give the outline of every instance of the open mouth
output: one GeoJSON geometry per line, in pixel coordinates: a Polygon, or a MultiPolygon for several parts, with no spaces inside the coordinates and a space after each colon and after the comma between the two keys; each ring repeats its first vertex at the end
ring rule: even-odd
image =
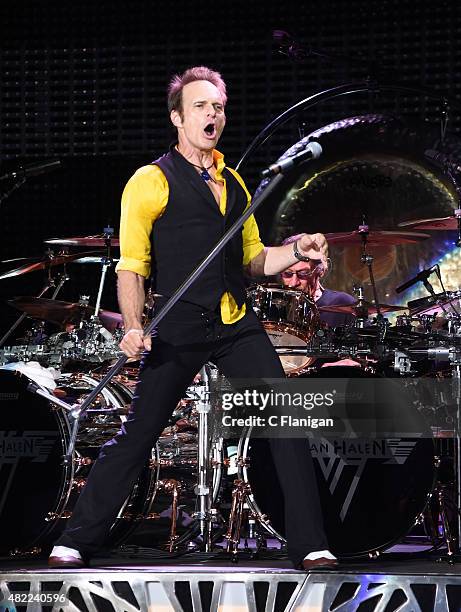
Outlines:
{"type": "Polygon", "coordinates": [[[206,125],[204,129],[205,134],[209,137],[214,137],[216,133],[216,129],[215,124],[211,123],[210,123],[206,125]]]}

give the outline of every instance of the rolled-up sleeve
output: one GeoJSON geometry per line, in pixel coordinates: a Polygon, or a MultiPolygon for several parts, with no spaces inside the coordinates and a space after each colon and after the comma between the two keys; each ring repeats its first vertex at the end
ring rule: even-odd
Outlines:
{"type": "Polygon", "coordinates": [[[151,234],[153,223],[163,212],[168,201],[169,193],[168,183],[165,176],[159,167],[155,165],[141,167],[129,180],[122,194],[120,232],[120,260],[115,271],[126,270],[134,272],[146,278],[150,275],[151,265],[151,234]]]}
{"type": "MultiPolygon", "coordinates": [[[[255,258],[264,248],[264,246],[260,239],[259,230],[254,215],[251,215],[244,224],[242,232],[243,246],[243,265],[247,266],[251,260],[255,258]]],[[[246,193],[247,199],[247,208],[251,202],[251,197],[242,178],[237,171],[230,168],[227,168],[236,178],[246,193]]]]}

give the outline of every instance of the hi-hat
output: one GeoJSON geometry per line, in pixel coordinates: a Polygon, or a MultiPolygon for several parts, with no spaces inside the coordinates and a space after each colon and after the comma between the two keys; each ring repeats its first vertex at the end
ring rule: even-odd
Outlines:
{"type": "MultiPolygon", "coordinates": [[[[18,258],[17,262],[22,259],[27,262],[17,268],[11,270],[0,275],[0,280],[26,274],[33,271],[42,270],[54,266],[63,265],[87,256],[92,256],[98,253],[91,251],[87,252],[52,256],[40,258],[18,258]]],[[[1,263],[8,263],[10,261],[0,262],[1,263]]],[[[12,263],[14,260],[10,260],[12,263]]]]}
{"type": "MultiPolygon", "coordinates": [[[[372,302],[362,300],[362,301],[349,304],[325,306],[319,306],[318,309],[321,312],[329,312],[347,314],[358,316],[365,310],[368,314],[376,314],[377,310],[376,305],[372,302]]],[[[383,304],[379,304],[379,309],[381,313],[396,312],[408,309],[403,306],[383,304]]]]}
{"type": "Polygon", "coordinates": [[[447,217],[440,217],[424,219],[421,219],[403,222],[398,224],[399,227],[407,227],[413,229],[446,231],[458,229],[458,217],[454,216],[449,216],[447,217]]]}
{"type": "MultiPolygon", "coordinates": [[[[418,243],[430,237],[428,234],[418,232],[396,231],[369,231],[366,235],[366,240],[367,246],[386,246],[407,244],[418,243]]],[[[345,232],[327,233],[325,236],[329,245],[346,246],[344,247],[362,245],[363,233],[357,230],[350,232],[345,232]]]]}
{"type": "MultiPolygon", "coordinates": [[[[45,239],[45,244],[66,246],[87,247],[106,247],[106,237],[102,234],[98,235],[82,237],[61,238],[45,239]]],[[[119,241],[118,237],[111,237],[110,242],[111,246],[119,246],[119,241]]]]}

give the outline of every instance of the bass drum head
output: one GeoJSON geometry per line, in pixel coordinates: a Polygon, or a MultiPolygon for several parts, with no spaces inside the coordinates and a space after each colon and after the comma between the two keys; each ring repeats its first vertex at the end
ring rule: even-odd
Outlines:
{"type": "MultiPolygon", "coordinates": [[[[434,485],[435,473],[434,445],[432,438],[396,437],[386,439],[312,438],[306,441],[306,453],[310,451],[314,461],[327,538],[332,552],[341,557],[359,557],[377,551],[385,550],[409,532],[426,505],[434,485]]],[[[258,513],[267,515],[270,522],[269,531],[281,539],[285,540],[283,495],[270,452],[269,441],[262,439],[251,439],[242,444],[244,459],[249,457],[249,466],[242,469],[241,476],[250,483],[252,491],[251,504],[258,513]]],[[[324,378],[367,377],[359,368],[329,367],[324,369],[316,376],[324,378]]]]}
{"type": "Polygon", "coordinates": [[[59,507],[66,481],[66,474],[62,465],[62,459],[65,449],[66,426],[59,413],[51,409],[49,403],[43,398],[26,390],[30,381],[27,377],[5,370],[0,370],[0,406],[1,414],[0,437],[0,554],[7,554],[17,548],[24,550],[32,548],[51,527],[52,523],[47,520],[49,513],[55,513],[59,507]]]}

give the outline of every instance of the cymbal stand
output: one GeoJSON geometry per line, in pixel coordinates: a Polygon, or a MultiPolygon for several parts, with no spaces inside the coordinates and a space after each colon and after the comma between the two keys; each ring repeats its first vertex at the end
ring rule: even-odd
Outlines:
{"type": "Polygon", "coordinates": [[[368,308],[364,304],[365,297],[363,287],[354,285],[353,290],[354,295],[357,297],[357,303],[355,307],[355,327],[360,329],[364,328],[366,321],[368,317],[368,308]]]}
{"type": "Polygon", "coordinates": [[[111,241],[114,231],[113,227],[105,227],[103,232],[105,239],[105,244],[107,251],[105,256],[101,260],[102,268],[101,272],[101,276],[95,308],[93,319],[97,319],[101,304],[101,300],[106,277],[108,269],[114,264],[111,257],[111,241]]]}
{"type": "MultiPolygon", "coordinates": [[[[454,300],[449,300],[448,305],[453,312],[451,313],[446,309],[444,304],[440,303],[441,309],[448,319],[454,314],[459,321],[461,314],[457,309],[454,304],[454,300]]],[[[449,295],[444,286],[439,263],[435,264],[435,272],[439,281],[441,287],[445,296],[449,295]]],[[[443,301],[442,298],[438,298],[435,302],[436,304],[443,301]]],[[[461,215],[458,219],[458,226],[461,222],[461,215]]],[[[434,295],[433,290],[431,295],[434,295]]],[[[461,208],[460,210],[460,216],[461,214],[461,208]]]]}
{"type": "Polygon", "coordinates": [[[380,309],[380,303],[379,303],[377,290],[373,272],[373,264],[374,258],[367,251],[367,247],[369,231],[369,226],[365,222],[365,216],[364,216],[362,225],[359,225],[358,230],[361,237],[362,245],[361,262],[367,266],[371,285],[373,293],[373,298],[375,303],[377,314],[378,320],[382,319],[382,315],[380,309]]]}
{"type": "Polygon", "coordinates": [[[198,459],[197,482],[194,491],[198,499],[198,509],[192,516],[199,521],[200,533],[204,547],[204,552],[210,552],[212,549],[212,536],[211,538],[212,524],[211,493],[209,467],[210,450],[209,441],[209,415],[211,411],[210,392],[210,377],[208,368],[205,364],[200,371],[202,384],[198,388],[197,394],[199,398],[197,404],[197,410],[199,418],[198,435],[198,459]]]}
{"type": "Polygon", "coordinates": [[[457,221],[457,238],[455,243],[457,247],[461,247],[461,209],[460,205],[461,197],[461,188],[459,179],[456,178],[451,164],[447,163],[446,166],[446,172],[450,178],[455,188],[458,198],[458,207],[453,211],[453,215],[457,221]]]}
{"type": "MultiPolygon", "coordinates": [[[[457,350],[450,353],[450,358],[452,369],[452,387],[454,398],[456,402],[455,435],[455,479],[456,483],[455,498],[455,503],[457,515],[457,539],[456,554],[461,553],[461,515],[460,511],[461,507],[461,351],[457,350]]],[[[448,562],[454,563],[454,555],[449,548],[447,556],[448,562]]]]}
{"type": "MultiPolygon", "coordinates": [[[[65,283],[69,278],[66,271],[65,264],[64,267],[64,272],[57,275],[57,282],[51,273],[51,266],[48,270],[48,275],[47,282],[36,297],[40,298],[43,297],[48,290],[54,287],[54,290],[51,299],[55,299],[65,283]]],[[[28,316],[27,313],[22,313],[7,331],[0,339],[0,347],[4,345],[6,341],[17,328],[24,320],[28,316]]],[[[51,261],[54,255],[50,250],[47,254],[51,261]]]]}

